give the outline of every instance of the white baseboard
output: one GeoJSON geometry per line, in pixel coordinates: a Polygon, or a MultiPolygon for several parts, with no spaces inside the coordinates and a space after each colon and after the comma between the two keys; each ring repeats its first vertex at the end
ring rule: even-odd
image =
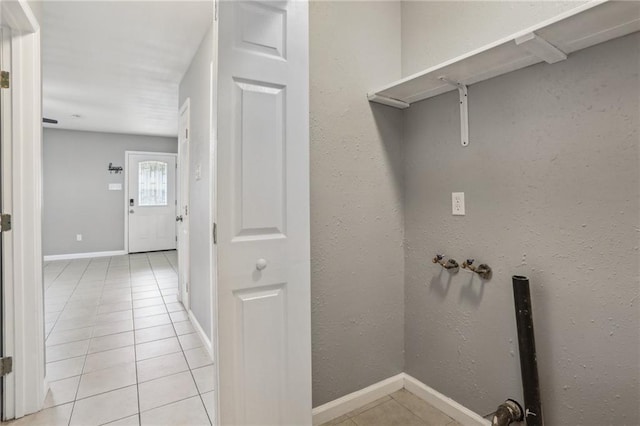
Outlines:
{"type": "Polygon", "coordinates": [[[402,373],[342,397],[313,409],[312,413],[314,426],[327,422],[350,412],[398,390],[404,388],[465,426],[487,426],[492,423],[481,416],[409,375],[402,373]]]}
{"type": "Polygon", "coordinates": [[[128,253],[122,249],[117,251],[88,252],[86,253],[77,253],[57,255],[48,255],[44,256],[44,261],[68,260],[75,259],[106,257],[125,255],[128,253]]]}
{"type": "Polygon", "coordinates": [[[457,402],[423,383],[408,374],[403,373],[404,377],[404,388],[431,405],[438,409],[463,425],[471,425],[484,426],[491,425],[491,422],[457,402]]]}
{"type": "Polygon", "coordinates": [[[215,361],[214,359],[212,342],[211,341],[202,328],[200,324],[191,310],[189,310],[188,314],[190,320],[196,331],[196,332],[203,343],[205,348],[207,351],[211,359],[215,361]]]}
{"type": "Polygon", "coordinates": [[[362,389],[315,408],[312,410],[313,422],[314,426],[327,422],[359,408],[376,400],[403,388],[404,384],[404,374],[401,373],[362,389]]]}

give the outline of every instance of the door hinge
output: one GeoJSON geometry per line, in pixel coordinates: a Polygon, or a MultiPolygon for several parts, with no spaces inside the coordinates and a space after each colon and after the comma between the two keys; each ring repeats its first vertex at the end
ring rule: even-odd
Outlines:
{"type": "Polygon", "coordinates": [[[187,127],[185,130],[185,138],[188,139],[188,137],[189,131],[187,127]]]}
{"type": "Polygon", "coordinates": [[[190,291],[190,282],[187,282],[186,285],[186,292],[189,293],[190,291]]]}
{"type": "Polygon", "coordinates": [[[10,73],[7,71],[1,71],[0,74],[0,87],[4,89],[10,88],[10,73]]]}
{"type": "Polygon", "coordinates": [[[217,244],[217,225],[214,221],[213,226],[213,240],[214,244],[217,244]]]}
{"type": "Polygon", "coordinates": [[[8,231],[12,229],[12,219],[10,214],[1,214],[0,217],[0,232],[3,232],[8,231]]]}
{"type": "Polygon", "coordinates": [[[12,357],[2,357],[4,358],[0,358],[0,377],[3,376],[7,375],[12,372],[13,363],[12,361],[12,357]]]}

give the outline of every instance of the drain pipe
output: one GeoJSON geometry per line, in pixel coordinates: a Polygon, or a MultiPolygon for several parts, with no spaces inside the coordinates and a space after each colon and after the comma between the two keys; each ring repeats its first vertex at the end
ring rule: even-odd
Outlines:
{"type": "Polygon", "coordinates": [[[542,412],[534,333],[529,282],[528,278],[516,275],[512,277],[516,321],[517,327],[519,351],[525,410],[514,400],[509,399],[499,406],[492,418],[492,426],[507,426],[514,422],[525,420],[526,426],[544,426],[542,412]]]}
{"type": "Polygon", "coordinates": [[[497,410],[494,414],[492,420],[492,426],[507,426],[514,422],[523,420],[523,411],[519,403],[513,400],[509,399],[499,406],[497,410]]]}
{"type": "Polygon", "coordinates": [[[541,402],[534,333],[529,281],[527,277],[514,275],[512,278],[517,329],[524,400],[524,418],[527,426],[543,426],[544,424],[541,402]]]}

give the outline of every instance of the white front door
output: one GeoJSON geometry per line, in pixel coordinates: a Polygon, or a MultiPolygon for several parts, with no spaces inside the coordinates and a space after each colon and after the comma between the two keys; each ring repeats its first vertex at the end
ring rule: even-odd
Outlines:
{"type": "Polygon", "coordinates": [[[309,124],[308,87],[308,4],[303,1],[256,2],[242,1],[218,2],[218,140],[217,144],[218,190],[218,331],[220,424],[228,425],[311,425],[310,263],[309,242],[309,124]]]}
{"type": "Polygon", "coordinates": [[[147,153],[127,152],[127,189],[128,199],[126,200],[128,224],[128,249],[129,253],[165,250],[172,250],[176,248],[176,154],[160,153],[147,153]]]}
{"type": "Polygon", "coordinates": [[[180,109],[179,124],[178,151],[179,175],[178,179],[179,185],[178,189],[179,193],[177,215],[178,253],[178,272],[180,292],[180,298],[185,308],[189,310],[189,277],[190,273],[189,268],[189,178],[190,168],[189,163],[190,159],[189,152],[189,133],[190,111],[190,102],[188,98],[180,109]]]}

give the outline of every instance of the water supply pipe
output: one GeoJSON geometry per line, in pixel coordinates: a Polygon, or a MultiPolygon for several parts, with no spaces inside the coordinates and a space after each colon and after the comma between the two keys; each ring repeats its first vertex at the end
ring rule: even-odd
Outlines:
{"type": "Polygon", "coordinates": [[[524,418],[527,426],[543,426],[544,424],[540,394],[540,390],[535,343],[529,281],[527,277],[514,275],[512,278],[516,321],[517,327],[520,361],[524,400],[524,418]]]}

